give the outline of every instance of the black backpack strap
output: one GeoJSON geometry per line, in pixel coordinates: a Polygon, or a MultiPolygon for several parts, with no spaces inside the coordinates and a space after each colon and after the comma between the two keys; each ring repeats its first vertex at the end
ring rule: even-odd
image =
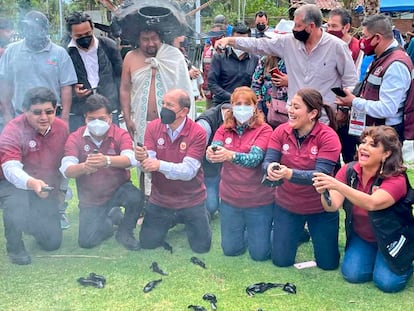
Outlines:
{"type": "MultiPolygon", "coordinates": [[[[345,198],[343,204],[343,208],[345,212],[346,217],[345,218],[345,228],[347,244],[352,232],[352,209],[353,205],[349,200],[345,198]]],[[[357,177],[356,173],[353,168],[356,163],[356,161],[355,161],[348,163],[346,169],[346,179],[347,185],[355,189],[356,189],[358,180],[357,177]]]]}

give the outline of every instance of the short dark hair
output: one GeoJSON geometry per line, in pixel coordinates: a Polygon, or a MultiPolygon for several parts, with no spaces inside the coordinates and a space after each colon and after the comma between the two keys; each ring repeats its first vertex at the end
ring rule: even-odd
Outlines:
{"type": "Polygon", "coordinates": [[[341,18],[341,22],[342,26],[349,24],[352,26],[352,19],[351,15],[349,11],[343,8],[335,8],[329,12],[329,17],[334,16],[340,16],[341,18]]]}
{"type": "Polygon", "coordinates": [[[363,21],[361,26],[366,27],[367,31],[371,34],[375,34],[377,33],[381,34],[384,38],[388,39],[392,39],[394,37],[392,29],[392,22],[390,18],[389,17],[382,14],[377,14],[366,17],[363,21]]]}
{"type": "Polygon", "coordinates": [[[93,23],[91,18],[87,13],[75,12],[74,12],[65,18],[66,25],[66,29],[70,34],[72,31],[72,25],[77,25],[88,21],[92,29],[93,27],[93,23]]]}
{"type": "Polygon", "coordinates": [[[51,102],[54,108],[56,107],[57,102],[57,98],[53,91],[48,88],[44,87],[34,87],[36,88],[29,89],[25,94],[22,105],[23,110],[29,110],[29,109],[32,105],[41,104],[48,102],[51,102]]]}
{"type": "Polygon", "coordinates": [[[93,94],[88,97],[85,103],[84,108],[84,114],[86,114],[89,112],[93,112],[98,110],[102,108],[105,108],[106,112],[110,115],[112,113],[112,109],[109,100],[104,96],[100,94],[93,94]]]}
{"type": "Polygon", "coordinates": [[[255,19],[258,17],[263,17],[263,15],[266,19],[267,21],[268,19],[268,17],[266,12],[264,11],[259,11],[258,12],[257,11],[255,15],[255,19]]]}
{"type": "Polygon", "coordinates": [[[243,22],[238,22],[237,24],[233,26],[232,32],[232,36],[234,33],[245,34],[249,34],[250,37],[251,33],[251,29],[243,22]]]}

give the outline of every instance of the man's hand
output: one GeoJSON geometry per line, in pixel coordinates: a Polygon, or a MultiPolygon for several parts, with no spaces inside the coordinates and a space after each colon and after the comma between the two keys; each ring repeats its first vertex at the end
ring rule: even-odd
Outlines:
{"type": "Polygon", "coordinates": [[[196,68],[192,68],[189,70],[189,74],[191,79],[195,79],[201,74],[200,70],[199,70],[196,68]]]}
{"type": "Polygon", "coordinates": [[[216,41],[214,47],[215,48],[217,52],[222,53],[224,52],[226,47],[229,46],[234,46],[234,38],[230,37],[225,37],[216,41]]]}
{"type": "Polygon", "coordinates": [[[77,97],[81,98],[87,96],[91,94],[91,90],[84,88],[84,85],[82,84],[75,84],[74,86],[74,90],[77,97]]]}
{"type": "Polygon", "coordinates": [[[103,168],[107,166],[107,163],[106,156],[101,153],[91,153],[93,154],[88,154],[88,156],[85,162],[86,169],[91,170],[95,169],[95,171],[98,169],[103,168]]]}
{"type": "Polygon", "coordinates": [[[141,162],[142,161],[149,157],[148,156],[147,148],[144,146],[136,146],[135,149],[135,156],[136,160],[141,162]]]}
{"type": "Polygon", "coordinates": [[[152,172],[159,171],[160,165],[160,160],[152,158],[147,158],[141,162],[141,167],[147,172],[152,172]]]}
{"type": "Polygon", "coordinates": [[[345,88],[343,90],[346,94],[346,96],[344,97],[339,97],[337,96],[335,101],[334,103],[340,106],[345,106],[350,107],[352,106],[352,102],[355,97],[356,99],[356,96],[352,94],[353,93],[349,90],[345,88]]]}
{"type": "Polygon", "coordinates": [[[49,192],[41,190],[43,189],[41,188],[49,186],[43,180],[32,178],[30,178],[27,182],[27,186],[28,188],[33,190],[37,195],[38,197],[42,198],[46,198],[49,196],[49,192]]]}

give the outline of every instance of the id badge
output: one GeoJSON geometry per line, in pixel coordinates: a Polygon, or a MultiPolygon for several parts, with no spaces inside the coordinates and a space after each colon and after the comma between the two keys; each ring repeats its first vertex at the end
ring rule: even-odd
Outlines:
{"type": "Polygon", "coordinates": [[[364,129],[365,129],[366,123],[366,113],[353,107],[351,107],[349,130],[349,134],[351,135],[360,136],[364,129]]]}

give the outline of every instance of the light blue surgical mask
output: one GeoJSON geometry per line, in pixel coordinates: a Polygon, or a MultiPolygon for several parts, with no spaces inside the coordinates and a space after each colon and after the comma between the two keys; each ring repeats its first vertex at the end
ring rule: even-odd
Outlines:
{"type": "Polygon", "coordinates": [[[91,121],[90,120],[87,124],[87,127],[90,133],[95,136],[100,137],[105,135],[109,129],[110,125],[106,122],[102,120],[96,119],[91,121]]]}
{"type": "Polygon", "coordinates": [[[242,124],[246,123],[247,122],[253,117],[254,111],[254,107],[252,106],[239,105],[237,106],[233,106],[232,111],[233,109],[233,115],[238,122],[242,124]]]}

